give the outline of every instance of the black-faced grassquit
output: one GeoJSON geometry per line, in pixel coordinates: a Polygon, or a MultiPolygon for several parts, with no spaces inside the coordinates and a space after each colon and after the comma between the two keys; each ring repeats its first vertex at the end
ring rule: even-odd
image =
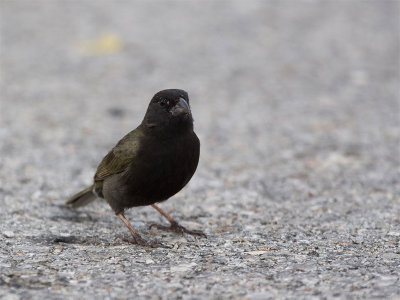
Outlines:
{"type": "Polygon", "coordinates": [[[180,225],[159,207],[155,203],[165,201],[183,188],[190,180],[197,168],[200,152],[200,142],[193,130],[193,121],[187,92],[177,89],[168,89],[157,92],[151,100],[144,118],[140,125],[121,139],[117,144],[103,159],[96,171],[93,185],[71,197],[66,203],[74,207],[79,207],[87,204],[98,198],[102,198],[106,200],[117,215],[129,229],[133,237],[132,242],[142,245],[156,247],[162,245],[154,242],[148,243],[135,231],[124,215],[124,209],[138,206],[151,205],[170,222],[171,226],[151,225],[160,229],[171,230],[197,235],[205,236],[201,231],[189,230],[180,225]]]}

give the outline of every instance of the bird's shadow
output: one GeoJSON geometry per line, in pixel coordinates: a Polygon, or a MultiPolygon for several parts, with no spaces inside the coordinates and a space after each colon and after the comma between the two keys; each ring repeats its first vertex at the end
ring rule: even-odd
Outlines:
{"type": "Polygon", "coordinates": [[[99,218],[95,216],[93,216],[93,213],[89,213],[84,211],[77,211],[77,210],[65,205],[53,205],[58,208],[58,213],[53,215],[49,217],[50,220],[55,221],[62,220],[76,223],[91,222],[98,222],[99,218]]]}
{"type": "Polygon", "coordinates": [[[24,237],[37,244],[42,244],[49,246],[64,245],[95,246],[99,246],[103,247],[121,245],[127,244],[126,241],[126,237],[121,236],[117,236],[111,240],[107,240],[107,239],[96,236],[94,237],[70,235],[66,236],[67,235],[61,235],[47,234],[49,235],[31,236],[24,237]]]}
{"type": "MultiPolygon", "coordinates": [[[[71,245],[90,245],[103,246],[119,244],[123,243],[123,237],[116,237],[112,241],[96,236],[92,236],[66,235],[62,235],[54,234],[48,233],[50,234],[44,234],[37,236],[26,236],[26,238],[37,244],[44,244],[49,246],[54,245],[68,244],[71,245]]],[[[53,204],[52,206],[55,208],[51,214],[48,218],[51,220],[56,222],[65,221],[77,224],[78,223],[94,223],[99,222],[100,217],[94,213],[82,211],[78,211],[68,206],[60,204],[53,204]]]]}

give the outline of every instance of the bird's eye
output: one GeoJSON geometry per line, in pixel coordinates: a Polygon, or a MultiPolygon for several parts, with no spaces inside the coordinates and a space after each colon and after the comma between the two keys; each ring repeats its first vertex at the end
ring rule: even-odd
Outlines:
{"type": "Polygon", "coordinates": [[[169,101],[168,101],[164,99],[160,101],[160,105],[163,106],[169,105],[169,101]]]}

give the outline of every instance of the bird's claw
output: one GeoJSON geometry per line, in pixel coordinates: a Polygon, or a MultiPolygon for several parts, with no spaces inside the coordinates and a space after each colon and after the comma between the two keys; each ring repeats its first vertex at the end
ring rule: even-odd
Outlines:
{"type": "Polygon", "coordinates": [[[190,230],[184,227],[176,222],[172,222],[170,226],[166,226],[158,224],[152,224],[148,227],[150,228],[154,227],[158,229],[168,231],[172,231],[181,234],[185,233],[193,235],[201,236],[207,238],[206,234],[199,230],[190,230]]]}

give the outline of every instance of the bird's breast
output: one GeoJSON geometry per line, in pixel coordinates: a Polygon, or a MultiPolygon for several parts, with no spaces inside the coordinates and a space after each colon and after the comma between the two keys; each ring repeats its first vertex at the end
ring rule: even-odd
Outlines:
{"type": "Polygon", "coordinates": [[[148,199],[155,202],[166,200],[184,187],[192,177],[196,169],[199,160],[200,146],[197,136],[193,133],[193,135],[184,137],[159,141],[149,140],[143,144],[145,150],[140,152],[138,156],[132,164],[125,177],[128,192],[132,195],[136,195],[139,197],[148,199]]]}

